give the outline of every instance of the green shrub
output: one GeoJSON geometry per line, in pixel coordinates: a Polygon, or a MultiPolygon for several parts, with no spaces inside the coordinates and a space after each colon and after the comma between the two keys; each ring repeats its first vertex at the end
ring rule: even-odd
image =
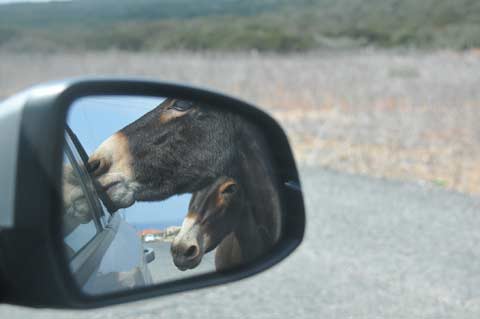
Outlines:
{"type": "Polygon", "coordinates": [[[84,0],[66,3],[30,4],[0,6],[0,48],[47,51],[58,50],[107,50],[112,48],[131,51],[176,49],[197,50],[250,50],[284,52],[305,51],[324,47],[367,46],[390,47],[447,48],[461,50],[480,46],[480,1],[460,0],[453,2],[448,0],[297,0],[294,4],[287,0],[241,1],[173,0],[109,0],[102,1],[84,0]]]}

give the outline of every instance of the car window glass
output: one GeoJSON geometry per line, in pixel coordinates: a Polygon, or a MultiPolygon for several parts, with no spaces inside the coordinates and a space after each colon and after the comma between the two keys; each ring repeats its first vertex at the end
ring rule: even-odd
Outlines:
{"type": "Polygon", "coordinates": [[[63,218],[64,230],[64,239],[67,255],[71,258],[76,254],[91,240],[92,240],[101,227],[95,215],[96,210],[92,204],[92,196],[91,192],[93,188],[84,177],[84,173],[80,164],[81,159],[72,142],[67,135],[66,140],[64,160],[63,192],[65,209],[63,218]]]}
{"type": "Polygon", "coordinates": [[[93,220],[85,224],[81,224],[77,227],[68,235],[64,239],[66,245],[76,253],[88,243],[95,235],[97,231],[95,224],[93,220]]]}

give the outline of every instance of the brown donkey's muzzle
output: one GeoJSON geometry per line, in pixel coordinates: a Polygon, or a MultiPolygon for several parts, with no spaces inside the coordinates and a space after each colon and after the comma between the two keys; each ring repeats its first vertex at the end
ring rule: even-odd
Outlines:
{"type": "Polygon", "coordinates": [[[202,257],[201,250],[198,244],[192,243],[183,243],[175,245],[172,244],[171,248],[171,252],[175,266],[179,269],[183,271],[189,269],[195,268],[201,261],[202,257]]]}
{"type": "Polygon", "coordinates": [[[184,270],[195,268],[201,261],[204,253],[203,242],[202,236],[200,236],[200,232],[199,225],[195,223],[187,218],[184,222],[181,230],[172,243],[171,248],[171,252],[173,259],[173,261],[177,268],[183,271],[184,270]]]}

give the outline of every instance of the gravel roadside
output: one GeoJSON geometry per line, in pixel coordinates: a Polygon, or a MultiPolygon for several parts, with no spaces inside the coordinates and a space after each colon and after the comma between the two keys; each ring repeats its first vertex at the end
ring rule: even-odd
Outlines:
{"type": "Polygon", "coordinates": [[[448,51],[382,50],[367,49],[338,52],[322,51],[301,54],[277,55],[273,54],[176,52],[153,53],[121,51],[41,54],[0,51],[0,60],[5,62],[0,73],[0,99],[33,84],[68,77],[102,75],[137,76],[192,84],[203,87],[209,87],[257,104],[277,119],[287,131],[297,158],[302,165],[319,166],[350,173],[408,181],[421,180],[450,189],[472,194],[480,194],[480,111],[480,54],[475,50],[459,52],[448,51]]]}
{"type": "Polygon", "coordinates": [[[308,223],[305,241],[295,253],[273,269],[243,281],[223,286],[108,308],[82,312],[76,311],[35,310],[5,305],[0,306],[0,317],[5,318],[185,318],[398,318],[478,318],[480,314],[480,231],[479,199],[426,184],[397,182],[316,169],[303,169],[302,174],[307,205],[308,223]]]}

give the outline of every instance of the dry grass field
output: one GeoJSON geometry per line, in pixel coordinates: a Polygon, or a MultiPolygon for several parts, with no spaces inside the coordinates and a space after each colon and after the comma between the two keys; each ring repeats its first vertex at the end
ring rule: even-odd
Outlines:
{"type": "Polygon", "coordinates": [[[351,52],[319,52],[293,55],[193,53],[184,52],[156,54],[150,53],[127,53],[115,51],[100,53],[76,53],[47,55],[0,53],[0,99],[23,88],[39,82],[69,77],[95,75],[120,75],[150,77],[155,79],[184,82],[225,92],[257,104],[275,117],[288,132],[297,158],[301,165],[326,167],[340,171],[401,180],[420,181],[471,194],[480,194],[480,56],[477,51],[459,52],[441,51],[432,53],[363,50],[351,52]]]}

